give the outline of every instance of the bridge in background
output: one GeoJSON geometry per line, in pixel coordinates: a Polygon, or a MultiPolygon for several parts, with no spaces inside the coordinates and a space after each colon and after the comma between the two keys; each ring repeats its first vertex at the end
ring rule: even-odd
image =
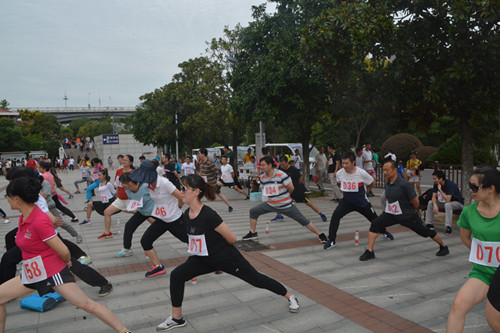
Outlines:
{"type": "Polygon", "coordinates": [[[22,107],[14,108],[18,110],[21,109],[25,110],[36,111],[53,114],[57,117],[60,123],[68,123],[73,120],[85,117],[96,120],[106,116],[111,116],[115,118],[120,118],[122,119],[135,113],[137,107],[123,107],[108,106],[104,107],[31,107],[24,108],[22,107]]]}

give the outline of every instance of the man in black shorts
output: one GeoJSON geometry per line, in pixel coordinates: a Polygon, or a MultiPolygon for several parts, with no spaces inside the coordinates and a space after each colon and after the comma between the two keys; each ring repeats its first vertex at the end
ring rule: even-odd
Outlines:
{"type": "MultiPolygon", "coordinates": [[[[280,168],[279,169],[283,171],[291,178],[294,189],[291,195],[292,199],[297,203],[304,203],[308,206],[315,212],[320,215],[323,222],[327,222],[327,218],[315,204],[311,202],[305,193],[304,188],[301,184],[302,184],[302,176],[299,170],[289,164],[288,156],[281,156],[279,164],[280,168]]],[[[284,220],[282,215],[278,213],[276,217],[270,221],[284,220]]]]}
{"type": "Polygon", "coordinates": [[[230,212],[234,211],[228,200],[220,191],[220,186],[217,185],[217,170],[214,164],[208,157],[208,151],[204,148],[200,148],[198,155],[199,161],[200,175],[204,180],[204,181],[213,185],[216,187],[216,194],[228,207],[228,211],[230,212]]]}
{"type": "Polygon", "coordinates": [[[450,253],[448,248],[444,243],[439,235],[433,230],[428,230],[423,224],[416,210],[419,206],[419,200],[414,190],[409,183],[399,177],[397,172],[398,168],[395,161],[389,160],[384,163],[383,168],[385,179],[387,179],[385,186],[386,204],[385,211],[372,222],[368,237],[368,249],[360,256],[359,260],[364,261],[376,258],[373,249],[377,237],[386,227],[399,224],[409,228],[422,237],[429,237],[440,246],[439,251],[435,254],[438,256],[444,256],[450,253]]]}
{"type": "Polygon", "coordinates": [[[235,174],[233,167],[228,162],[228,157],[222,155],[221,160],[222,165],[220,169],[221,176],[218,182],[217,181],[217,186],[221,187],[225,186],[234,189],[235,191],[245,195],[246,199],[245,200],[249,199],[249,195],[243,191],[241,186],[235,174]]]}

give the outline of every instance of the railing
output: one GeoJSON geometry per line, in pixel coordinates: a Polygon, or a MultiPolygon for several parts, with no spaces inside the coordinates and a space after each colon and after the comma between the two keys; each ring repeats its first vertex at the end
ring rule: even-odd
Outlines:
{"type": "Polygon", "coordinates": [[[20,110],[39,111],[45,113],[66,113],[92,112],[135,112],[137,107],[128,107],[108,106],[105,107],[89,107],[91,108],[85,107],[23,107],[11,108],[13,109],[20,110]]]}
{"type": "Polygon", "coordinates": [[[445,164],[441,164],[440,165],[438,161],[434,161],[434,171],[440,170],[444,172],[445,174],[446,179],[448,179],[455,183],[460,188],[458,189],[462,189],[462,180],[461,173],[462,175],[461,165],[445,164]]]}

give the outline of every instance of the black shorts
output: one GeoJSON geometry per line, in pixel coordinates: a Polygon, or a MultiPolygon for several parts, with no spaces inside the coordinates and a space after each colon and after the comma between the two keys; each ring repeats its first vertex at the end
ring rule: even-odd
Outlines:
{"type": "Polygon", "coordinates": [[[218,180],[223,184],[224,187],[234,188],[235,186],[241,189],[241,187],[239,183],[234,182],[230,183],[225,183],[222,179],[218,180]]]}
{"type": "Polygon", "coordinates": [[[308,197],[307,196],[304,192],[300,191],[296,192],[292,192],[291,196],[294,201],[298,203],[308,203],[309,201],[308,197]]]}
{"type": "Polygon", "coordinates": [[[99,215],[104,216],[104,213],[105,209],[109,207],[115,200],[115,199],[113,196],[107,203],[103,203],[100,201],[94,201],[92,202],[94,210],[99,214],[99,215]]]}
{"type": "Polygon", "coordinates": [[[54,177],[54,180],[56,184],[57,188],[59,188],[63,187],[61,180],[58,178],[54,177]]]}
{"type": "Polygon", "coordinates": [[[221,192],[221,187],[217,185],[215,185],[216,190],[216,194],[220,194],[221,192]]]}
{"type": "Polygon", "coordinates": [[[69,268],[67,266],[58,273],[42,281],[30,284],[25,284],[24,286],[30,289],[38,290],[37,291],[41,297],[42,296],[53,291],[52,287],[61,285],[65,283],[75,282],[75,279],[69,268]]]}
{"type": "Polygon", "coordinates": [[[500,269],[497,269],[496,273],[493,276],[491,280],[489,289],[487,294],[487,298],[488,300],[497,311],[500,311],[500,269]]]}

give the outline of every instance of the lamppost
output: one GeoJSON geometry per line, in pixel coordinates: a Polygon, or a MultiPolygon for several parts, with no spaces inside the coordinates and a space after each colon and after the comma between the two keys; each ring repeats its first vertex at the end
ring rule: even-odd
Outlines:
{"type": "Polygon", "coordinates": [[[88,95],[88,109],[89,111],[91,107],[90,102],[90,98],[91,92],[89,92],[88,95]]]}

